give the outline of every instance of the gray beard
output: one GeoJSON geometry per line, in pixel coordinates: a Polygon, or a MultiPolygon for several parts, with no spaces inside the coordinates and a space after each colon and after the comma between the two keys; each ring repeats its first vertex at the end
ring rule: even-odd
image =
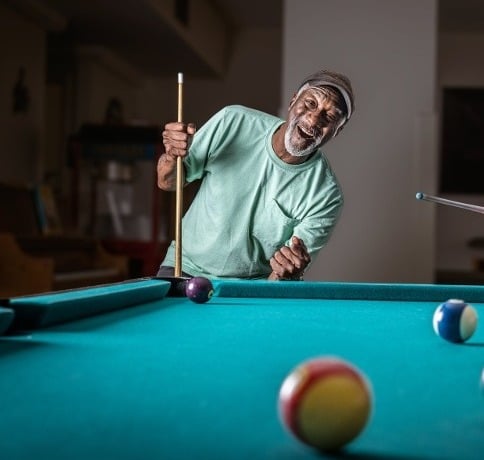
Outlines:
{"type": "Polygon", "coordinates": [[[319,136],[313,140],[314,141],[305,148],[301,148],[294,146],[291,142],[291,134],[295,132],[296,128],[296,119],[292,119],[289,123],[285,133],[284,140],[284,144],[287,151],[291,156],[298,157],[302,157],[307,156],[313,152],[318,148],[322,141],[323,137],[319,136]]]}

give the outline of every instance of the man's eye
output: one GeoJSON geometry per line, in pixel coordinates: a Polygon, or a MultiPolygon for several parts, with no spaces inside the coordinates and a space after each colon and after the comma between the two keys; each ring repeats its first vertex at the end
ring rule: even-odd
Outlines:
{"type": "Polygon", "coordinates": [[[329,123],[335,124],[339,122],[340,118],[338,116],[334,115],[328,115],[327,119],[329,123]]]}
{"type": "Polygon", "coordinates": [[[313,109],[317,107],[317,103],[314,100],[310,99],[306,99],[306,106],[311,109],[313,109]]]}

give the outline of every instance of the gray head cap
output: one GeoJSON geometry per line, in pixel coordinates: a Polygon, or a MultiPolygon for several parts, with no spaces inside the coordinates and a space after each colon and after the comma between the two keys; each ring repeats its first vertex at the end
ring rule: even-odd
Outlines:
{"type": "Polygon", "coordinates": [[[345,75],[326,70],[321,70],[305,78],[301,83],[298,89],[299,90],[306,85],[314,87],[328,86],[336,88],[340,92],[344,99],[346,106],[346,118],[345,122],[349,120],[354,110],[354,96],[350,80],[345,75]]]}

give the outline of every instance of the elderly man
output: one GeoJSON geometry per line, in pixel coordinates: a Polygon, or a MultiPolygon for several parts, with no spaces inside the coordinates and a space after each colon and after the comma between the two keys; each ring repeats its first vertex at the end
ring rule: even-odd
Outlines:
{"type": "MultiPolygon", "coordinates": [[[[195,125],[176,122],[166,124],[163,134],[165,153],[161,155],[157,166],[158,186],[165,190],[174,190],[176,183],[176,161],[178,156],[183,158],[187,183],[201,178],[200,188],[183,219],[183,273],[188,276],[204,276],[210,278],[266,278],[272,280],[300,280],[311,262],[327,242],[338,219],[343,202],[342,191],[327,159],[320,148],[339,133],[350,118],[354,109],[353,91],[349,79],[338,73],[322,70],[304,79],[289,103],[287,121],[256,110],[240,106],[229,106],[218,112],[196,132],[195,125]]],[[[173,276],[174,256],[173,241],[160,267],[158,276],[173,276]]]]}

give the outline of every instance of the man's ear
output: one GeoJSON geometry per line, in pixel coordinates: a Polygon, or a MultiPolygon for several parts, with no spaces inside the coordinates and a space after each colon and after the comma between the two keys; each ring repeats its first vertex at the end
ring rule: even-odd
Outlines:
{"type": "Polygon", "coordinates": [[[288,110],[288,112],[294,103],[297,97],[297,93],[294,93],[289,103],[288,110]]]}

